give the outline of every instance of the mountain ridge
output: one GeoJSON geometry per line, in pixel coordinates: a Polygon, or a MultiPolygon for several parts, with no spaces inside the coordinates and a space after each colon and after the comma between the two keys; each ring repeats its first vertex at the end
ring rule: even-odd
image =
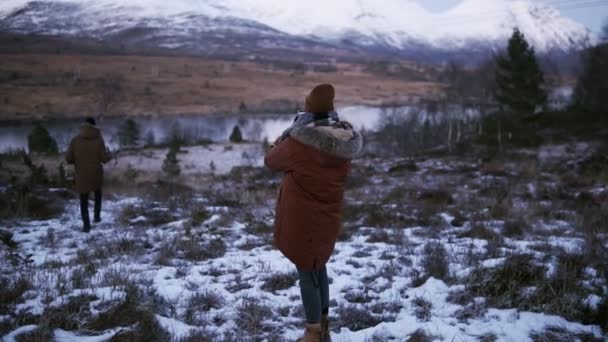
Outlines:
{"type": "Polygon", "coordinates": [[[211,0],[205,1],[175,0],[170,3],[159,0],[5,0],[0,6],[0,32],[88,38],[152,47],[156,47],[197,54],[213,54],[213,50],[223,50],[223,44],[232,44],[236,54],[252,57],[266,48],[298,51],[327,48],[359,53],[377,53],[400,56],[465,52],[469,49],[493,51],[503,46],[514,27],[519,27],[539,52],[579,50],[591,38],[590,31],[582,25],[562,16],[556,8],[528,0],[498,0],[494,1],[466,0],[445,12],[431,13],[413,0],[386,0],[380,5],[369,0],[310,0],[306,2],[293,1],[289,7],[281,0],[262,0],[246,3],[236,0],[211,0]]]}

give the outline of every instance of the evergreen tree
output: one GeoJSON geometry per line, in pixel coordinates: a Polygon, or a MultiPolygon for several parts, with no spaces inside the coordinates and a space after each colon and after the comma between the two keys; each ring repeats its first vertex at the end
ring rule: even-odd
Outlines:
{"type": "Polygon", "coordinates": [[[179,165],[179,162],[177,158],[177,153],[179,149],[179,145],[172,145],[169,149],[163,162],[162,169],[164,173],[168,176],[173,177],[179,176],[181,169],[179,165]]]}
{"type": "Polygon", "coordinates": [[[242,134],[240,129],[238,125],[237,125],[235,126],[234,126],[233,130],[229,138],[230,141],[234,143],[239,143],[243,141],[242,134]]]}
{"type": "Polygon", "coordinates": [[[547,97],[544,87],[544,77],[536,59],[534,49],[529,45],[524,36],[518,29],[515,29],[512,36],[509,41],[506,53],[498,56],[496,60],[496,77],[497,87],[495,96],[498,101],[504,110],[510,111],[520,115],[532,115],[538,106],[542,106],[546,103],[547,97]]]}
{"type": "Polygon", "coordinates": [[[140,130],[138,124],[134,120],[129,118],[123,123],[119,129],[118,135],[119,137],[119,143],[121,147],[133,147],[137,145],[140,138],[140,130]]]}
{"type": "Polygon", "coordinates": [[[32,130],[28,136],[28,147],[30,152],[34,152],[50,154],[58,154],[58,149],[56,141],[50,135],[48,131],[45,127],[38,123],[32,130]]]}
{"type": "Polygon", "coordinates": [[[600,115],[606,115],[608,111],[608,21],[604,26],[603,30],[606,35],[604,42],[584,52],[583,61],[583,70],[578,79],[574,94],[574,100],[576,105],[582,109],[600,115]]]}
{"type": "Polygon", "coordinates": [[[57,180],[57,185],[62,186],[66,186],[68,183],[67,177],[64,165],[63,163],[60,163],[58,167],[57,180]]]}

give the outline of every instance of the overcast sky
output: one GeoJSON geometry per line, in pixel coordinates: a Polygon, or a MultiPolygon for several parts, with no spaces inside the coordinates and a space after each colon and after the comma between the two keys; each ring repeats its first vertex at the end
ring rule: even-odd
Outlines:
{"type": "MultiPolygon", "coordinates": [[[[535,0],[552,4],[553,4],[565,15],[585,25],[595,32],[599,32],[602,25],[608,17],[608,1],[592,0],[535,0]]],[[[433,11],[440,12],[453,6],[462,1],[463,0],[416,0],[425,7],[433,11]]]]}

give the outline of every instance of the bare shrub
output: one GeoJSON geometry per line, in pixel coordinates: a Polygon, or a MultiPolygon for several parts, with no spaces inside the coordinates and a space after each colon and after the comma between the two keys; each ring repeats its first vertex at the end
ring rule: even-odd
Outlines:
{"type": "Polygon", "coordinates": [[[438,189],[434,190],[427,190],[420,193],[417,199],[423,201],[428,205],[430,205],[438,208],[449,205],[455,203],[451,193],[446,190],[438,189]]]}
{"type": "Polygon", "coordinates": [[[154,313],[140,306],[144,299],[141,290],[134,286],[130,286],[126,288],[126,295],[123,301],[119,302],[105,311],[94,317],[86,324],[86,328],[95,331],[103,331],[117,327],[133,327],[128,329],[122,330],[113,337],[111,341],[171,341],[171,337],[160,325],[157,321],[154,313]]]}
{"type": "Polygon", "coordinates": [[[71,275],[71,285],[73,289],[84,289],[90,287],[92,277],[95,273],[95,269],[88,267],[79,266],[73,269],[71,275]]]}
{"type": "Polygon", "coordinates": [[[520,218],[514,219],[509,219],[505,221],[502,232],[506,236],[511,238],[518,237],[522,237],[525,233],[531,230],[530,226],[524,219],[520,218]]]}
{"type": "Polygon", "coordinates": [[[33,286],[29,278],[22,275],[19,275],[12,279],[6,278],[0,278],[0,312],[8,312],[10,308],[21,301],[21,297],[26,291],[31,290],[33,286]]]}
{"type": "Polygon", "coordinates": [[[347,292],[344,296],[344,299],[351,303],[355,303],[364,304],[369,303],[377,299],[377,296],[371,295],[368,290],[363,289],[365,290],[351,290],[347,292]]]}
{"type": "Polygon", "coordinates": [[[371,203],[369,204],[359,206],[358,210],[366,214],[365,218],[363,220],[363,225],[370,227],[375,227],[386,228],[400,226],[405,222],[405,216],[393,207],[382,203],[371,203]]]}
{"type": "Polygon", "coordinates": [[[271,308],[263,304],[257,299],[245,297],[237,308],[237,317],[235,321],[236,326],[241,330],[257,336],[263,336],[263,334],[272,331],[271,327],[265,323],[265,320],[272,316],[272,312],[271,308]]]}
{"type": "Polygon", "coordinates": [[[403,306],[400,301],[396,299],[396,300],[385,302],[380,302],[372,305],[370,309],[374,314],[379,315],[387,313],[391,313],[396,314],[400,313],[403,307],[403,306]]]}
{"type": "Polygon", "coordinates": [[[484,302],[478,301],[473,300],[462,308],[456,311],[456,318],[462,322],[466,322],[470,319],[478,319],[482,318],[486,314],[487,310],[486,306],[484,302]]]}
{"type": "Polygon", "coordinates": [[[417,297],[412,300],[412,306],[413,304],[415,314],[418,320],[427,322],[431,320],[432,314],[432,303],[429,301],[421,297],[417,297]]]}
{"type": "Polygon", "coordinates": [[[224,255],[226,251],[226,246],[223,239],[216,238],[209,241],[204,241],[200,242],[193,239],[184,239],[178,240],[177,250],[186,260],[199,261],[203,261],[220,257],[224,255]]]}
{"type": "Polygon", "coordinates": [[[211,215],[208,210],[204,207],[196,207],[191,210],[190,216],[190,220],[193,226],[197,226],[201,224],[205,221],[209,219],[211,215]]]}
{"type": "Polygon", "coordinates": [[[50,341],[54,340],[54,330],[59,328],[65,330],[78,330],[84,327],[87,321],[91,316],[90,307],[90,303],[98,298],[94,296],[88,295],[80,295],[69,299],[63,304],[59,306],[47,307],[41,315],[36,317],[20,317],[19,325],[28,324],[35,324],[39,326],[36,329],[30,332],[17,336],[16,341],[28,342],[33,341],[50,341]]]}
{"type": "Polygon", "coordinates": [[[502,238],[496,232],[489,228],[482,222],[477,221],[472,223],[471,228],[468,230],[459,234],[458,237],[461,238],[473,238],[485,240],[499,240],[502,238]]]}
{"type": "Polygon", "coordinates": [[[565,341],[587,341],[589,342],[596,341],[600,342],[604,339],[596,338],[593,334],[585,332],[575,332],[569,331],[562,327],[554,326],[549,326],[543,331],[534,331],[529,335],[533,342],[542,342],[565,341]]]}
{"type": "Polygon", "coordinates": [[[249,289],[253,287],[250,283],[244,280],[240,274],[236,274],[234,279],[231,282],[226,288],[229,292],[234,293],[244,290],[249,289]]]}
{"type": "Polygon", "coordinates": [[[498,337],[493,333],[487,333],[477,337],[477,340],[480,342],[494,342],[498,340],[498,337]]]}
{"type": "Polygon", "coordinates": [[[489,269],[485,269],[479,268],[475,270],[467,277],[465,286],[473,297],[485,297],[489,305],[500,308],[511,308],[520,306],[525,297],[523,290],[528,287],[536,285],[544,279],[545,267],[536,265],[532,256],[525,254],[517,254],[507,257],[503,264],[497,267],[489,269]]]}
{"type": "Polygon", "coordinates": [[[191,325],[197,325],[199,326],[204,325],[205,321],[200,315],[209,311],[212,309],[220,309],[224,304],[224,300],[218,293],[211,291],[206,291],[199,293],[197,293],[188,300],[183,316],[184,322],[191,325]]]}
{"type": "Polygon", "coordinates": [[[287,273],[276,273],[265,279],[261,289],[276,294],[277,291],[285,290],[294,286],[296,282],[299,278],[298,274],[295,272],[291,272],[287,273]]]}
{"type": "Polygon", "coordinates": [[[109,286],[118,288],[121,287],[127,287],[132,285],[133,281],[131,274],[132,274],[130,270],[124,267],[119,268],[111,268],[106,271],[103,274],[101,281],[101,286],[109,286]]]}
{"type": "Polygon", "coordinates": [[[59,217],[64,212],[65,208],[66,200],[60,192],[47,192],[44,187],[33,187],[27,184],[17,184],[19,185],[9,187],[6,191],[0,192],[0,219],[7,219],[22,218],[42,220],[46,220],[59,217]]]}
{"type": "Polygon", "coordinates": [[[418,329],[412,334],[408,336],[407,342],[430,342],[434,341],[435,338],[423,330],[422,329],[418,329]]]}
{"type": "Polygon", "coordinates": [[[192,331],[189,335],[178,340],[178,342],[212,342],[221,340],[217,333],[215,333],[203,328],[204,329],[199,329],[192,331]]]}
{"type": "Polygon", "coordinates": [[[427,277],[432,277],[443,280],[448,280],[449,276],[449,264],[447,252],[445,248],[442,243],[436,242],[428,242],[424,247],[423,251],[424,255],[422,261],[422,265],[424,272],[427,277]]]}
{"type": "Polygon", "coordinates": [[[357,331],[373,327],[385,321],[394,321],[394,317],[390,318],[387,316],[379,316],[373,315],[369,309],[364,307],[360,307],[355,305],[340,305],[336,310],[338,317],[335,326],[338,328],[347,328],[353,331],[357,331]]]}
{"type": "Polygon", "coordinates": [[[160,247],[157,254],[155,258],[155,264],[165,266],[171,266],[171,260],[177,256],[177,241],[174,239],[169,239],[161,241],[160,247]]]}

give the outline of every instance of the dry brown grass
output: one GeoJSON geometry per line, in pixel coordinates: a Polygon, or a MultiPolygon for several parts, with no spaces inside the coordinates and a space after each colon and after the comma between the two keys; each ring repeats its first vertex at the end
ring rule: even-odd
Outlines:
{"type": "Polygon", "coordinates": [[[40,116],[55,117],[63,115],[80,116],[84,113],[96,113],[95,89],[98,79],[111,75],[122,80],[122,101],[112,108],[110,114],[130,113],[136,115],[155,113],[166,114],[195,113],[199,114],[238,111],[242,102],[249,111],[280,106],[295,110],[296,106],[302,107],[304,97],[313,86],[322,82],[331,82],[339,89],[337,101],[339,105],[360,104],[377,105],[402,102],[410,96],[427,96],[438,91],[441,87],[435,83],[405,80],[401,78],[380,75],[366,70],[364,65],[338,64],[336,72],[298,72],[250,62],[229,62],[190,57],[112,56],[14,54],[1,56],[0,69],[15,76],[0,84],[0,92],[5,100],[0,115],[1,119],[20,120],[40,116]]]}

